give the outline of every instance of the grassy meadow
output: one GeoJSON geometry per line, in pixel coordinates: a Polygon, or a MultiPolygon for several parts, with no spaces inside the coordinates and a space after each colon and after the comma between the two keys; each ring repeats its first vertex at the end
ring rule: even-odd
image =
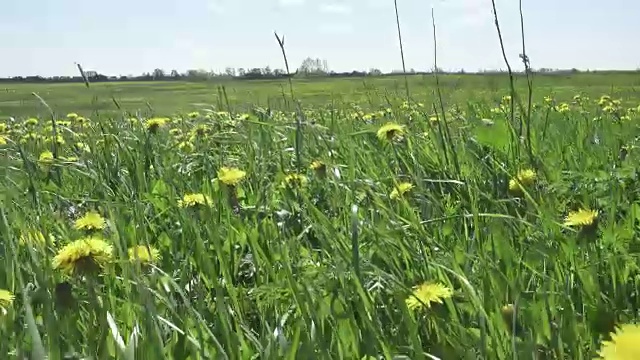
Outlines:
{"type": "Polygon", "coordinates": [[[633,324],[640,319],[640,183],[639,174],[640,74],[535,75],[530,103],[525,78],[518,78],[513,93],[505,75],[449,75],[441,77],[439,89],[431,76],[410,76],[408,99],[403,77],[308,80],[279,81],[126,83],[80,84],[1,84],[0,89],[0,258],[0,351],[2,358],[67,359],[535,359],[637,359],[640,330],[633,324]]]}

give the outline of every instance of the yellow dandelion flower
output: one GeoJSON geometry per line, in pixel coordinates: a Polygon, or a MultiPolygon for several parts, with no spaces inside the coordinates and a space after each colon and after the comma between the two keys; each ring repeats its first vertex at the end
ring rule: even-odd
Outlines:
{"type": "Polygon", "coordinates": [[[12,305],[15,298],[15,296],[9,291],[4,289],[0,289],[0,308],[4,308],[8,307],[12,305]]]}
{"type": "Polygon", "coordinates": [[[0,133],[4,133],[7,132],[8,128],[8,125],[5,123],[0,123],[0,133]]]}
{"type": "Polygon", "coordinates": [[[318,171],[319,169],[326,168],[326,164],[323,162],[319,160],[315,160],[310,164],[310,168],[315,171],[318,171]]]}
{"type": "Polygon", "coordinates": [[[397,185],[390,194],[390,198],[393,199],[398,199],[413,188],[414,188],[414,185],[410,183],[406,182],[402,182],[397,185]]]}
{"type": "Polygon", "coordinates": [[[612,360],[633,360],[640,359],[640,346],[638,345],[640,342],[640,325],[634,324],[625,324],[618,328],[609,341],[603,341],[600,351],[598,353],[599,359],[612,360]]]}
{"type": "Polygon", "coordinates": [[[207,135],[211,130],[206,124],[198,124],[192,131],[192,137],[203,137],[207,135]]]}
{"type": "Polygon", "coordinates": [[[554,109],[557,109],[555,110],[561,113],[565,113],[570,111],[570,107],[569,104],[565,103],[562,103],[554,109]]]}
{"type": "Polygon", "coordinates": [[[66,115],[67,119],[68,119],[72,120],[78,118],[78,114],[76,113],[69,113],[66,115]]]}
{"type": "Polygon", "coordinates": [[[210,197],[203,194],[200,193],[196,194],[184,194],[183,199],[178,201],[178,206],[182,208],[187,208],[201,206],[212,206],[212,201],[210,197]]]}
{"type": "Polygon", "coordinates": [[[56,123],[56,126],[61,127],[68,127],[72,124],[70,123],[72,122],[63,120],[58,120],[54,123],[56,123]]]}
{"type": "Polygon", "coordinates": [[[377,133],[377,137],[381,140],[388,140],[390,141],[402,136],[404,133],[404,126],[395,123],[389,122],[378,129],[377,133]]]}
{"type": "Polygon", "coordinates": [[[509,181],[509,191],[516,193],[522,193],[522,186],[527,187],[532,186],[535,182],[537,175],[534,170],[530,169],[525,169],[527,170],[522,170],[517,173],[516,177],[509,181]]]}
{"type": "Polygon", "coordinates": [[[301,186],[305,185],[308,181],[307,177],[303,175],[295,173],[294,173],[287,175],[284,180],[285,185],[292,186],[301,186]]]}
{"type": "Polygon", "coordinates": [[[443,299],[452,298],[453,292],[449,287],[439,283],[424,283],[414,287],[413,292],[406,300],[406,304],[410,310],[415,310],[421,308],[427,309],[431,307],[431,303],[443,303],[443,299]]]}
{"type": "Polygon", "coordinates": [[[49,163],[53,162],[54,156],[53,158],[53,153],[50,151],[45,151],[41,153],[39,157],[39,161],[42,163],[49,163]]]}
{"type": "Polygon", "coordinates": [[[82,142],[78,142],[75,144],[75,148],[80,151],[88,152],[92,152],[91,151],[90,147],[86,144],[82,142]]]}
{"type": "Polygon", "coordinates": [[[78,117],[74,119],[74,122],[79,125],[81,126],[85,125],[88,121],[88,119],[84,117],[80,116],[78,116],[78,117]]]}
{"type": "Polygon", "coordinates": [[[566,226],[577,226],[586,227],[594,225],[597,221],[598,217],[598,210],[583,209],[579,209],[581,210],[571,212],[566,216],[564,224],[566,226]]]}
{"type": "Polygon", "coordinates": [[[246,172],[243,171],[236,168],[222,167],[218,172],[218,180],[227,185],[231,186],[235,186],[246,176],[246,172]]]}
{"type": "Polygon", "coordinates": [[[191,118],[196,118],[200,117],[200,113],[196,111],[188,113],[188,117],[191,118]]]}
{"type": "Polygon", "coordinates": [[[34,126],[38,124],[39,122],[39,120],[35,118],[30,118],[24,121],[24,123],[25,126],[34,126]]]}
{"type": "Polygon", "coordinates": [[[145,122],[145,125],[148,131],[153,133],[157,132],[160,128],[165,126],[169,119],[165,118],[151,118],[145,122]]]}
{"type": "Polygon", "coordinates": [[[6,145],[8,141],[6,140],[10,139],[8,137],[4,135],[0,135],[0,145],[6,145]]]}
{"type": "Polygon", "coordinates": [[[55,269],[60,270],[70,275],[93,273],[100,270],[110,262],[112,258],[113,247],[102,239],[95,237],[89,237],[71,242],[62,248],[53,259],[52,264],[55,269]]]}
{"type": "Polygon", "coordinates": [[[181,129],[177,128],[174,128],[169,130],[169,134],[173,136],[177,136],[181,134],[182,133],[181,129]]]}
{"type": "Polygon", "coordinates": [[[90,211],[80,218],[76,220],[74,224],[74,228],[78,230],[86,230],[90,231],[97,230],[103,230],[106,226],[106,222],[104,218],[100,214],[96,212],[90,211]]]}
{"type": "Polygon", "coordinates": [[[322,161],[318,160],[314,160],[310,165],[310,168],[314,171],[317,176],[322,178],[326,176],[327,168],[326,164],[322,161]]]}
{"type": "Polygon", "coordinates": [[[153,264],[157,262],[160,258],[160,254],[158,250],[152,247],[148,247],[144,245],[137,245],[139,246],[132,247],[128,249],[128,256],[130,261],[139,261],[143,265],[153,264]]]}

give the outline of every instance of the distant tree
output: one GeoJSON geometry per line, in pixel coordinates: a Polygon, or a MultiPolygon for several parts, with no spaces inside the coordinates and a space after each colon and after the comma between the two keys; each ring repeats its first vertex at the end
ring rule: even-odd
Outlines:
{"type": "Polygon", "coordinates": [[[382,71],[379,69],[375,68],[371,68],[368,72],[368,75],[371,76],[380,76],[382,75],[382,71]]]}
{"type": "Polygon", "coordinates": [[[235,68],[229,67],[228,66],[225,70],[225,75],[232,77],[234,77],[236,76],[236,72],[235,68]]]}
{"type": "Polygon", "coordinates": [[[326,60],[322,60],[318,58],[314,59],[307,57],[302,63],[298,69],[298,73],[304,76],[315,75],[325,75],[329,72],[328,67],[326,60]]]}
{"type": "Polygon", "coordinates": [[[180,78],[181,77],[180,73],[177,70],[173,69],[175,70],[171,70],[170,75],[171,78],[176,79],[180,78]]]}
{"type": "Polygon", "coordinates": [[[281,69],[274,69],[273,71],[273,75],[276,77],[281,77],[285,75],[285,71],[281,69]]]}
{"type": "Polygon", "coordinates": [[[259,78],[263,77],[263,69],[259,68],[252,68],[246,72],[244,76],[246,78],[250,78],[252,79],[259,78]]]}
{"type": "Polygon", "coordinates": [[[262,75],[266,77],[271,77],[273,74],[271,68],[268,66],[266,66],[262,71],[262,75]]]}
{"type": "Polygon", "coordinates": [[[165,74],[164,70],[157,68],[153,71],[152,75],[154,80],[161,80],[165,78],[165,74]]]}
{"type": "Polygon", "coordinates": [[[246,75],[246,70],[243,68],[239,68],[237,72],[238,72],[238,76],[243,77],[246,75]]]}
{"type": "Polygon", "coordinates": [[[210,78],[210,72],[202,69],[190,69],[188,70],[187,71],[186,76],[189,81],[201,81],[206,80],[210,78]]]}

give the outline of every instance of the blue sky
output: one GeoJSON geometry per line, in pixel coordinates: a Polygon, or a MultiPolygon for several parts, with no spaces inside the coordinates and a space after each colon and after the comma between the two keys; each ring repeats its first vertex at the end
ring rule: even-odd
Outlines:
{"type": "MultiPolygon", "coordinates": [[[[167,70],[203,69],[220,71],[227,67],[283,67],[281,56],[273,35],[274,30],[285,35],[287,49],[292,66],[297,66],[307,56],[325,58],[331,69],[339,71],[376,67],[385,71],[401,68],[392,0],[119,0],[99,1],[73,0],[4,0],[0,6],[0,76],[27,75],[76,75],[75,62],[80,62],[86,69],[114,75],[148,73],[157,67],[167,70]]],[[[637,45],[637,37],[640,32],[640,2],[629,0],[523,0],[527,49],[533,67],[611,69],[640,69],[640,49],[637,45]]],[[[490,0],[399,0],[407,68],[426,69],[433,67],[433,48],[430,12],[434,7],[438,32],[439,67],[450,70],[463,69],[470,70],[504,68],[491,13],[490,0]]],[[[519,67],[518,56],[521,51],[518,8],[518,0],[496,0],[510,60],[519,67]]]]}

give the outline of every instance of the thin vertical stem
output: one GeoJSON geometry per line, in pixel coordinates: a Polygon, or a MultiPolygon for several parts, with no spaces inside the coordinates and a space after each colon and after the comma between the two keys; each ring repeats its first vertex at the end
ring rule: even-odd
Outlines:
{"type": "Polygon", "coordinates": [[[397,29],[399,44],[401,58],[402,66],[404,77],[407,100],[409,100],[410,96],[406,67],[404,54],[402,37],[401,32],[397,0],[394,0],[394,5],[396,21],[397,29]]]}

